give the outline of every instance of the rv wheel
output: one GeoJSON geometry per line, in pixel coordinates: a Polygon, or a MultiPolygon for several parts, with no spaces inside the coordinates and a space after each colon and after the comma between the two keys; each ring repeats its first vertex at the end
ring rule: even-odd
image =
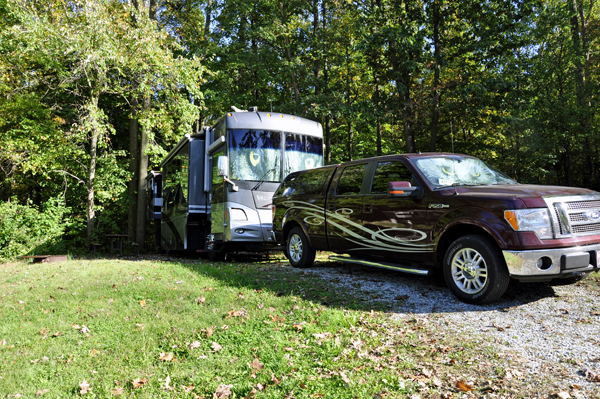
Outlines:
{"type": "Polygon", "coordinates": [[[216,251],[208,252],[208,259],[211,261],[216,262],[227,261],[229,256],[228,252],[224,250],[220,251],[216,251]]]}

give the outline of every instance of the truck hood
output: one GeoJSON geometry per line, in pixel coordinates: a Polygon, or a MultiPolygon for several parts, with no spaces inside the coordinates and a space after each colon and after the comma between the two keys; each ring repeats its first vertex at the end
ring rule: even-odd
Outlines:
{"type": "Polygon", "coordinates": [[[512,184],[508,185],[469,186],[445,189],[438,192],[443,195],[454,195],[458,194],[459,197],[505,200],[511,201],[521,199],[528,208],[539,207],[546,207],[546,203],[543,201],[543,197],[570,196],[600,194],[592,190],[574,187],[536,185],[520,184],[512,184]]]}

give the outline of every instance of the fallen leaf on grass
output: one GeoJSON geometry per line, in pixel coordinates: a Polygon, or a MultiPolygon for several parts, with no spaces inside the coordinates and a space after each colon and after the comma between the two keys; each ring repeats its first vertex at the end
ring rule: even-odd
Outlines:
{"type": "Polygon", "coordinates": [[[595,382],[600,382],[600,372],[597,371],[592,369],[587,369],[583,371],[584,376],[590,381],[595,382]]]}
{"type": "Polygon", "coordinates": [[[141,378],[143,379],[135,379],[132,381],[132,385],[134,389],[138,389],[144,387],[147,383],[148,382],[146,378],[141,378]]]}
{"type": "Polygon", "coordinates": [[[206,302],[206,298],[202,296],[203,297],[199,297],[195,299],[196,303],[200,304],[204,304],[206,302]]]}
{"type": "Polygon", "coordinates": [[[142,300],[138,303],[143,307],[147,306],[146,305],[146,301],[144,300],[142,300]]]}
{"type": "Polygon", "coordinates": [[[229,311],[227,317],[225,318],[234,317],[242,317],[246,315],[247,315],[247,311],[246,311],[243,309],[239,310],[233,310],[229,311]]]}
{"type": "Polygon", "coordinates": [[[195,388],[195,386],[193,385],[189,385],[186,387],[182,386],[181,388],[187,393],[191,393],[195,388]]]}
{"type": "Polygon", "coordinates": [[[172,353],[168,353],[168,354],[164,352],[161,352],[159,356],[159,360],[164,361],[174,361],[174,356],[172,353]]]}
{"type": "Polygon", "coordinates": [[[276,377],[275,374],[272,373],[271,379],[271,383],[272,382],[276,384],[282,383],[281,382],[281,380],[276,377]]]}
{"type": "Polygon", "coordinates": [[[90,331],[89,328],[84,325],[83,325],[79,332],[79,333],[83,334],[87,334],[91,333],[91,329],[90,331]]]}
{"type": "Polygon", "coordinates": [[[519,379],[523,378],[523,373],[518,370],[508,368],[510,369],[506,369],[505,379],[510,379],[515,378],[519,379]]]}
{"type": "Polygon", "coordinates": [[[44,390],[39,390],[36,392],[36,396],[39,397],[40,397],[45,394],[49,392],[49,389],[42,389],[44,390]]]}
{"type": "Polygon", "coordinates": [[[293,326],[292,327],[297,329],[298,332],[302,331],[303,327],[302,325],[298,324],[293,324],[293,326]]]}
{"type": "Polygon", "coordinates": [[[79,385],[80,389],[80,393],[81,395],[89,393],[90,389],[91,391],[90,384],[85,380],[83,380],[79,385]]]}
{"type": "Polygon", "coordinates": [[[51,335],[54,337],[58,337],[62,335],[62,332],[57,332],[51,335]]]}
{"type": "Polygon", "coordinates": [[[214,331],[215,330],[211,327],[208,327],[205,332],[206,332],[206,337],[207,339],[211,337],[213,335],[214,331]]]}
{"type": "Polygon", "coordinates": [[[260,363],[258,358],[255,358],[252,362],[248,364],[253,370],[256,374],[257,373],[263,370],[265,365],[260,363]]]}
{"type": "Polygon", "coordinates": [[[213,395],[213,399],[223,399],[228,398],[231,394],[231,388],[234,386],[232,385],[220,384],[213,395]]]}
{"type": "Polygon", "coordinates": [[[455,385],[458,390],[462,392],[469,392],[473,390],[474,390],[474,388],[466,383],[464,380],[458,380],[455,385]]]}
{"type": "Polygon", "coordinates": [[[93,347],[90,351],[90,356],[94,357],[100,353],[101,352],[95,349],[93,347]]]}
{"type": "Polygon", "coordinates": [[[561,392],[560,392],[552,394],[551,397],[555,397],[559,399],[569,399],[573,397],[567,392],[563,392],[565,391],[561,392]]]}
{"type": "Polygon", "coordinates": [[[214,351],[216,352],[221,350],[222,348],[223,347],[216,342],[213,342],[211,346],[213,350],[214,351]]]}
{"type": "Polygon", "coordinates": [[[170,382],[171,380],[170,375],[166,375],[168,376],[165,379],[165,389],[168,390],[173,390],[176,389],[170,386],[170,382]]]}
{"type": "Polygon", "coordinates": [[[189,348],[193,350],[194,349],[196,349],[201,346],[201,345],[200,341],[196,341],[192,342],[189,346],[189,348]]]}
{"type": "Polygon", "coordinates": [[[343,371],[340,371],[340,376],[342,379],[345,384],[346,382],[346,387],[349,388],[351,381],[346,375],[343,371]]]}
{"type": "Polygon", "coordinates": [[[245,398],[246,399],[252,399],[256,397],[256,394],[257,392],[255,388],[252,388],[252,389],[245,398]]]}
{"type": "Polygon", "coordinates": [[[123,394],[125,390],[124,389],[123,387],[116,387],[115,389],[111,390],[112,395],[115,396],[119,396],[123,394]]]}

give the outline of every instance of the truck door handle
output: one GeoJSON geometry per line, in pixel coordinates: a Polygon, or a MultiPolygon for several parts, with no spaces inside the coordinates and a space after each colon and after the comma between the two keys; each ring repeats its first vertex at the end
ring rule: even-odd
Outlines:
{"type": "Polygon", "coordinates": [[[365,204],[363,207],[363,212],[366,213],[372,213],[373,211],[373,205],[371,204],[365,204]]]}

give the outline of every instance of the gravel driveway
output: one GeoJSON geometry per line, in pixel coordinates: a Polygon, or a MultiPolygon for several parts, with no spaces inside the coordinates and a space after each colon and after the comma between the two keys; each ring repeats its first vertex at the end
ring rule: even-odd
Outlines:
{"type": "Polygon", "coordinates": [[[351,292],[368,296],[372,301],[383,302],[396,319],[421,318],[427,323],[465,335],[466,339],[479,341],[493,345],[501,358],[513,367],[518,364],[523,379],[534,385],[541,375],[547,380],[549,376],[554,376],[552,386],[548,386],[549,392],[555,392],[559,397],[590,398],[600,397],[600,277],[596,272],[582,282],[573,285],[555,286],[539,283],[522,284],[512,281],[507,292],[500,300],[489,305],[477,306],[463,303],[454,297],[439,278],[415,276],[380,269],[346,265],[334,262],[317,262],[313,268],[302,270],[294,269],[299,273],[320,278],[351,292]]]}

